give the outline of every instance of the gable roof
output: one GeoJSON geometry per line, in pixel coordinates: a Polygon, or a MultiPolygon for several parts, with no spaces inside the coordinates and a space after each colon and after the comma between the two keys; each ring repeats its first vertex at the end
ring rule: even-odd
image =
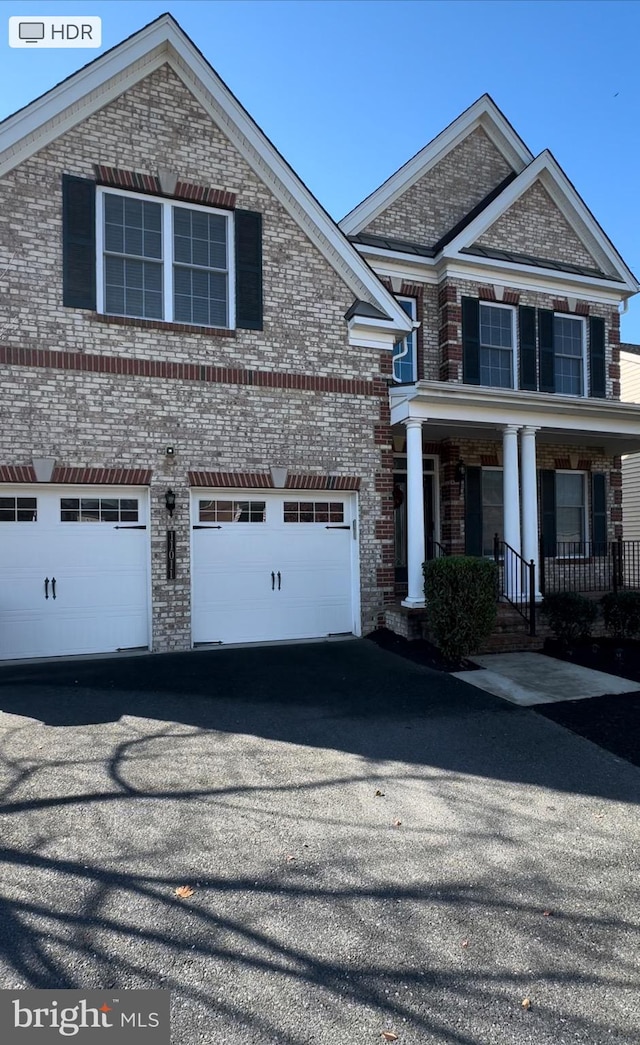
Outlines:
{"type": "Polygon", "coordinates": [[[360,232],[441,160],[476,128],[481,127],[504,157],[514,172],[519,173],[532,161],[533,155],[489,95],[484,94],[429,143],[340,221],[339,225],[346,234],[352,236],[360,232]]]}
{"type": "Polygon", "coordinates": [[[382,317],[377,322],[380,327],[407,332],[413,326],[407,315],[324,209],[261,130],[172,16],[166,13],[91,62],[52,89],[0,123],[0,178],[49,143],[82,121],[164,64],[169,64],[213,120],[289,213],[358,299],[369,301],[382,317]]]}
{"type": "Polygon", "coordinates": [[[501,252],[478,246],[476,241],[538,181],[543,185],[562,214],[594,259],[594,266],[585,268],[583,275],[621,282],[632,294],[640,290],[640,286],[630,270],[549,150],[545,150],[538,156],[486,206],[443,247],[442,255],[447,258],[470,254],[504,262],[555,268],[568,272],[577,272],[585,267],[551,263],[510,251],[501,252]],[[504,259],[499,258],[500,252],[505,255],[504,259]]]}

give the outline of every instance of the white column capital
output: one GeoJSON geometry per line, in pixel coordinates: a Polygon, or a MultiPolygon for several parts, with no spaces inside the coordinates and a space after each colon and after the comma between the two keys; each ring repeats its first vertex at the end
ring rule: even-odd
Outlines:
{"type": "Polygon", "coordinates": [[[522,427],[522,436],[534,436],[541,429],[538,427],[526,425],[522,427]]]}
{"type": "Polygon", "coordinates": [[[504,434],[512,435],[516,435],[520,430],[522,426],[514,424],[507,424],[502,429],[504,434]]]}
{"type": "Polygon", "coordinates": [[[423,419],[413,418],[408,418],[403,422],[407,429],[422,429],[423,419]]]}

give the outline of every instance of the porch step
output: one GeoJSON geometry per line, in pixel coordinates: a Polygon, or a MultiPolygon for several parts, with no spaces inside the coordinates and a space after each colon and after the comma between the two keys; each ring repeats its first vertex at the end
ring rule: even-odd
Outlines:
{"type": "MultiPolygon", "coordinates": [[[[509,603],[498,603],[496,626],[488,641],[476,652],[481,653],[527,651],[535,651],[543,648],[544,640],[552,634],[540,614],[536,614],[536,636],[532,637],[528,633],[528,625],[516,610],[509,603]]],[[[428,641],[433,641],[428,624],[428,614],[426,609],[408,609],[398,602],[386,607],[380,625],[409,640],[424,638],[428,641]]]]}

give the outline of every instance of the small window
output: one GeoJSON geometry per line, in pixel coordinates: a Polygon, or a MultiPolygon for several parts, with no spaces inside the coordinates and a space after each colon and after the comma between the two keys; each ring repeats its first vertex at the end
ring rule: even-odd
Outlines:
{"type": "Polygon", "coordinates": [[[0,497],[0,522],[33,522],[37,521],[37,499],[25,497],[0,497]]]}
{"type": "Polygon", "coordinates": [[[584,396],[584,322],[580,319],[567,316],[555,315],[554,321],[555,391],[560,394],[576,396],[584,396]]]}
{"type": "Polygon", "coordinates": [[[509,307],[480,304],[480,383],[485,386],[514,388],[514,311],[509,307]]]}
{"type": "Polygon", "coordinates": [[[344,503],[319,501],[307,501],[303,502],[284,502],[284,523],[344,523],[344,503]]]}
{"type": "Polygon", "coordinates": [[[199,521],[214,523],[262,523],[266,521],[266,503],[262,501],[242,500],[219,500],[199,500],[199,521]]]}
{"type": "Polygon", "coordinates": [[[483,556],[494,556],[494,538],[497,533],[500,540],[502,536],[504,511],[503,504],[503,473],[501,469],[482,469],[482,524],[483,556]]]}
{"type": "Polygon", "coordinates": [[[137,522],[139,516],[137,499],[101,498],[62,498],[60,502],[60,514],[61,522],[137,522]]]}
{"type": "MultiPolygon", "coordinates": [[[[392,360],[393,374],[393,380],[398,383],[414,383],[417,378],[416,355],[416,331],[414,330],[401,341],[397,342],[394,347],[392,360]]],[[[411,319],[416,319],[416,300],[411,298],[398,299],[398,303],[411,319]]]]}
{"type": "Polygon", "coordinates": [[[555,479],[556,495],[556,537],[561,550],[578,554],[583,553],[586,530],[585,479],[583,473],[557,471],[555,479]]]}

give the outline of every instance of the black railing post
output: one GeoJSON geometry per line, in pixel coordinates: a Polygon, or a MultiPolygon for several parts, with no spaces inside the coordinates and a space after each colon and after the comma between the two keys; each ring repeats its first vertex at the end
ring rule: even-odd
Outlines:
{"type": "Polygon", "coordinates": [[[612,585],[614,594],[617,594],[618,590],[618,573],[616,557],[616,543],[612,542],[610,546],[611,570],[612,585]]]}
{"type": "Polygon", "coordinates": [[[536,633],[536,603],[535,598],[536,594],[535,583],[535,563],[533,558],[528,565],[529,577],[529,607],[530,635],[533,637],[536,633]]]}
{"type": "Polygon", "coordinates": [[[543,596],[545,592],[545,559],[544,555],[545,551],[543,537],[541,537],[539,544],[539,569],[540,591],[543,596]]]}

